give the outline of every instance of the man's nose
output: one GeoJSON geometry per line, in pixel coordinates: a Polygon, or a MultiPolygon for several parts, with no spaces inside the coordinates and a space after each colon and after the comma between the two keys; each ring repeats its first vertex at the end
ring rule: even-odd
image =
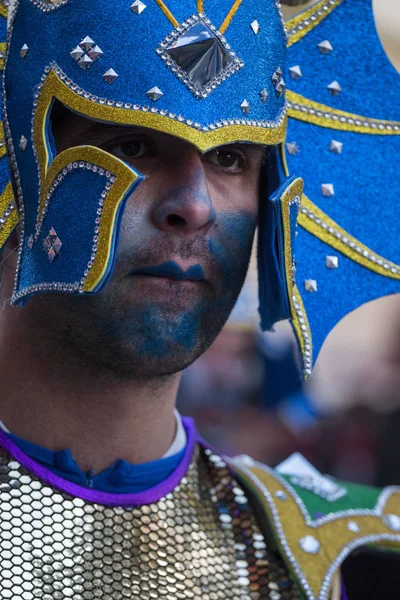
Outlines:
{"type": "Polygon", "coordinates": [[[202,161],[197,152],[193,150],[188,157],[182,157],[182,161],[168,172],[163,180],[158,200],[155,205],[153,212],[153,221],[160,230],[171,232],[180,232],[187,234],[199,233],[204,234],[211,228],[215,221],[216,216],[209,190],[206,175],[202,161]]]}

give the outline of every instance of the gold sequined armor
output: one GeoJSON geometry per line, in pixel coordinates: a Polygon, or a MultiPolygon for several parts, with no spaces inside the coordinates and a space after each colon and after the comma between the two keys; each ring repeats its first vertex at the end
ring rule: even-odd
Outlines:
{"type": "Polygon", "coordinates": [[[84,501],[53,489],[28,472],[16,461],[0,449],[0,596],[2,600],[58,600],[70,598],[77,600],[161,599],[170,600],[285,600],[301,598],[291,582],[286,567],[278,555],[270,553],[257,525],[245,493],[228,470],[222,459],[209,451],[197,448],[187,475],[173,492],[153,504],[136,507],[109,507],[84,501]]]}

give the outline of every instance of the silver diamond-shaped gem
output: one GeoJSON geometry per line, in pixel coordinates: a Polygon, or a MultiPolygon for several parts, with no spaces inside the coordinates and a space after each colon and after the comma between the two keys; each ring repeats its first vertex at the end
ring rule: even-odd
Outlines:
{"type": "Polygon", "coordinates": [[[147,7],[141,0],[135,0],[131,6],[130,7],[132,11],[136,14],[140,15],[147,7]]]}
{"type": "Polygon", "coordinates": [[[274,84],[275,85],[278,83],[281,78],[283,74],[282,69],[279,67],[278,67],[272,76],[272,81],[274,84]]]}
{"type": "Polygon", "coordinates": [[[287,500],[287,496],[285,492],[282,490],[278,490],[275,494],[276,497],[282,501],[286,501],[287,500]]]}
{"type": "Polygon", "coordinates": [[[254,20],[251,24],[250,26],[256,36],[259,32],[260,32],[261,28],[258,21],[256,20],[254,20]]]}
{"type": "Polygon", "coordinates": [[[326,55],[330,53],[333,49],[333,48],[329,40],[324,40],[318,44],[318,47],[321,53],[322,54],[326,55]]]}
{"type": "Polygon", "coordinates": [[[29,48],[27,44],[24,44],[21,48],[20,52],[20,56],[21,58],[25,58],[25,57],[29,51],[29,48]]]}
{"type": "Polygon", "coordinates": [[[33,248],[34,243],[34,239],[33,235],[30,235],[27,242],[27,245],[30,250],[33,248]]]}
{"type": "Polygon", "coordinates": [[[198,15],[192,17],[166,37],[157,50],[161,57],[172,71],[197,98],[205,98],[219,85],[238,70],[244,66],[243,62],[239,59],[223,37],[217,35],[216,28],[206,19],[198,15]]]}
{"type": "Polygon", "coordinates": [[[84,54],[80,60],[78,62],[79,66],[84,70],[86,70],[93,64],[93,60],[86,54],[84,54]]]}
{"type": "Polygon", "coordinates": [[[299,147],[297,143],[297,142],[293,141],[295,142],[290,142],[286,143],[286,147],[289,154],[292,155],[297,155],[295,154],[299,153],[299,147]]]}
{"type": "Polygon", "coordinates": [[[260,92],[260,97],[263,103],[265,104],[267,102],[268,96],[268,92],[266,88],[263,88],[260,92]]]}
{"type": "Polygon", "coordinates": [[[300,548],[305,552],[309,554],[316,554],[319,552],[320,548],[320,543],[315,537],[310,535],[305,535],[307,536],[302,537],[299,541],[300,548]]]}
{"type": "Polygon", "coordinates": [[[341,154],[342,152],[343,147],[343,143],[340,142],[335,140],[332,140],[330,144],[330,151],[337,154],[341,154]]]}
{"type": "Polygon", "coordinates": [[[49,262],[52,263],[59,254],[62,246],[63,245],[56,232],[52,227],[43,242],[43,247],[48,257],[49,262]]]}
{"type": "Polygon", "coordinates": [[[348,524],[348,530],[354,533],[358,533],[360,532],[360,528],[358,524],[354,521],[349,521],[348,524]]]}
{"type": "Polygon", "coordinates": [[[70,52],[70,56],[76,61],[79,61],[82,57],[84,54],[84,52],[80,46],[78,45],[70,52]]]}
{"type": "Polygon", "coordinates": [[[317,282],[316,280],[308,279],[309,280],[305,280],[304,285],[306,291],[309,292],[317,292],[318,289],[317,282]]]}
{"type": "Polygon", "coordinates": [[[95,44],[94,40],[92,39],[88,36],[87,36],[80,42],[79,46],[86,52],[90,50],[95,44]]]}
{"type": "Polygon", "coordinates": [[[280,97],[282,96],[285,91],[286,87],[285,81],[282,77],[278,82],[275,87],[277,96],[280,97]]]}
{"type": "Polygon", "coordinates": [[[289,72],[292,79],[298,79],[302,77],[303,75],[301,69],[299,65],[295,65],[295,66],[289,68],[289,72]]]}
{"type": "Polygon", "coordinates": [[[388,514],[383,517],[383,521],[385,525],[393,531],[396,532],[400,532],[400,516],[393,514],[388,514]]]}
{"type": "Polygon", "coordinates": [[[331,197],[335,195],[334,186],[334,185],[330,183],[326,183],[321,185],[322,194],[326,197],[331,197]]]}
{"type": "Polygon", "coordinates": [[[326,267],[330,269],[337,269],[339,265],[339,261],[338,256],[330,255],[325,258],[326,267]]]}
{"type": "Polygon", "coordinates": [[[246,98],[241,104],[240,107],[242,111],[245,115],[248,115],[250,113],[251,109],[250,103],[249,103],[246,98]]]}
{"type": "Polygon", "coordinates": [[[104,81],[110,84],[112,84],[119,76],[114,69],[110,68],[103,74],[103,77],[104,81]]]}
{"type": "Polygon", "coordinates": [[[332,83],[327,86],[330,93],[335,96],[339,95],[342,91],[342,89],[338,81],[333,81],[332,83]]]}
{"type": "Polygon", "coordinates": [[[156,86],[152,88],[147,92],[147,96],[154,102],[155,102],[161,98],[164,94],[159,87],[156,86]]]}
{"type": "Polygon", "coordinates": [[[27,138],[23,135],[22,135],[19,142],[19,148],[23,151],[25,151],[27,147],[28,142],[27,138]]]}
{"type": "Polygon", "coordinates": [[[89,57],[93,60],[91,61],[95,61],[103,55],[103,51],[101,49],[98,45],[94,45],[88,52],[89,57]]]}

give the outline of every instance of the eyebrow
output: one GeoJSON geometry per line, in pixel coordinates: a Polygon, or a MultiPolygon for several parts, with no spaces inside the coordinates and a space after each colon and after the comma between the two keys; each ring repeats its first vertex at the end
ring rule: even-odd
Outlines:
{"type": "MultiPolygon", "coordinates": [[[[79,135],[80,139],[83,143],[91,141],[95,137],[105,138],[109,135],[117,136],[123,133],[131,132],[132,135],[146,135],[146,132],[153,133],[161,133],[154,129],[141,127],[140,129],[131,125],[123,125],[97,121],[92,121],[88,127],[79,135]]],[[[257,159],[259,158],[263,158],[266,150],[266,146],[243,141],[239,141],[215,147],[204,153],[221,148],[239,147],[247,152],[257,159]]],[[[185,142],[190,143],[183,138],[178,138],[185,142]]],[[[98,141],[101,143],[102,139],[98,141]]]]}

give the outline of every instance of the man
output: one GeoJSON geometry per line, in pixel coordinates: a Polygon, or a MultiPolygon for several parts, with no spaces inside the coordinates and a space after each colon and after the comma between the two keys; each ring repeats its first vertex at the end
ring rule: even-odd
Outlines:
{"type": "MultiPolygon", "coordinates": [[[[4,80],[4,126],[13,182],[4,186],[1,343],[1,559],[1,598],[133,598],[260,599],[341,597],[339,566],[352,549],[368,544],[399,547],[399,491],[361,490],[323,478],[298,456],[281,465],[281,475],[248,460],[229,461],[213,452],[197,435],[193,424],[173,412],[180,372],[210,345],[229,315],[245,277],[255,229],[259,223],[262,323],[268,329],[277,319],[299,314],[296,288],[292,293],[294,229],[302,192],[301,180],[284,177],[284,163],[277,145],[284,143],[286,126],[283,69],[286,42],[279,8],[275,2],[219,2],[211,7],[201,1],[144,2],[72,0],[21,0],[12,16],[4,80]]],[[[302,335],[306,372],[309,341],[302,335]]]]}

